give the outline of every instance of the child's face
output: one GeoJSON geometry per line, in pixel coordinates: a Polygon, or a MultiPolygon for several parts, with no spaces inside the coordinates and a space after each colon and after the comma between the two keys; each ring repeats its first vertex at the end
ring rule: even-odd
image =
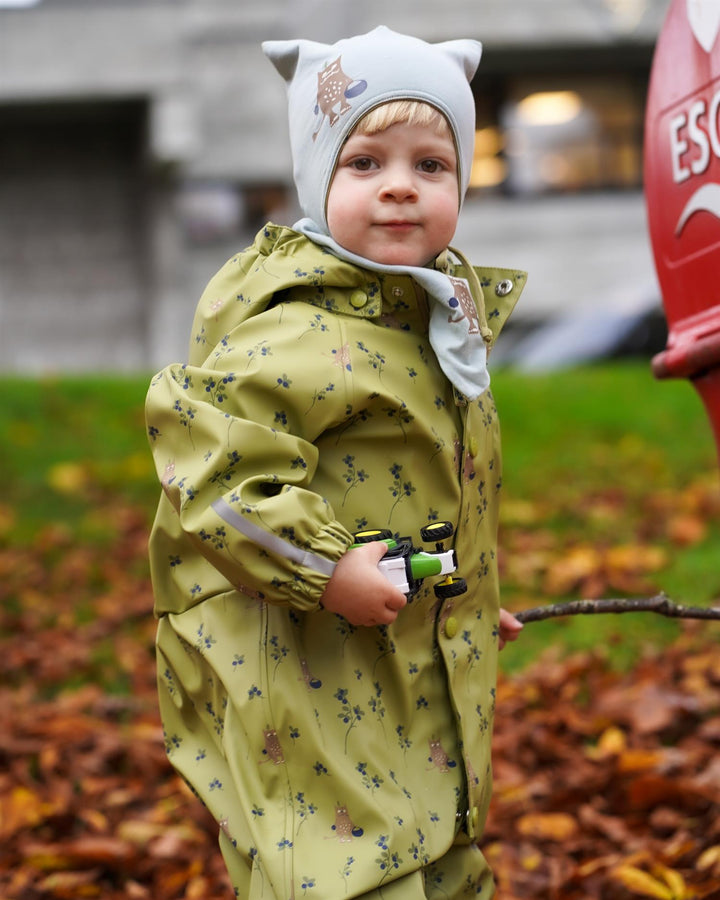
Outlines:
{"type": "Polygon", "coordinates": [[[449,132],[440,134],[425,126],[396,123],[384,131],[369,135],[352,134],[343,147],[328,195],[327,218],[330,235],[345,249],[381,264],[419,266],[427,264],[447,247],[455,232],[459,210],[456,148],[449,132]]]}

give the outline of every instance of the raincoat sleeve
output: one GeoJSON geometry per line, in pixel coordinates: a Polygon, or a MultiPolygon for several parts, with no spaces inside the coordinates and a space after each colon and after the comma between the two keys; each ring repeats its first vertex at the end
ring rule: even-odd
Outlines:
{"type": "MultiPolygon", "coordinates": [[[[341,370],[328,384],[320,353],[299,355],[293,317],[301,315],[292,303],[260,315],[242,326],[243,338],[229,334],[219,352],[199,366],[171,365],[154,377],[147,396],[146,417],[154,461],[167,500],[177,520],[171,526],[183,530],[190,558],[194,547],[234,587],[271,603],[303,609],[315,609],[339,558],[352,542],[352,535],[338,522],[328,501],[312,489],[319,453],[313,442],[321,433],[341,423],[346,416],[347,394],[341,370]],[[271,353],[263,354],[269,334],[273,335],[271,353]],[[278,315],[286,316],[278,329],[278,315]]],[[[341,326],[335,322],[324,329],[340,331],[341,326]]],[[[200,596],[205,589],[201,582],[196,587],[200,596]]]]}

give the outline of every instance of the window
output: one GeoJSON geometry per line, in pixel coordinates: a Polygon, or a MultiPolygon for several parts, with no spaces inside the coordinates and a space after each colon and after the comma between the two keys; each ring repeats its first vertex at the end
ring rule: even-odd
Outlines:
{"type": "Polygon", "coordinates": [[[508,193],[525,195],[605,189],[638,188],[642,182],[642,129],[644,116],[645,86],[643,80],[632,74],[595,74],[578,77],[557,74],[534,77],[507,78],[496,100],[494,115],[479,107],[475,157],[470,187],[487,190],[500,188],[508,193]]]}

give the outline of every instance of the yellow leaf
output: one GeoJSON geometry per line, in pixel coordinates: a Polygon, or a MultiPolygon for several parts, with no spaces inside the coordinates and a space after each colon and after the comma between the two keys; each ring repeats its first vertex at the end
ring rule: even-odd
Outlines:
{"type": "Polygon", "coordinates": [[[520,862],[521,865],[524,870],[530,872],[534,871],[539,868],[543,861],[543,856],[539,851],[531,850],[529,852],[523,853],[520,862]]]}
{"type": "Polygon", "coordinates": [[[594,759],[601,760],[611,756],[616,756],[624,752],[627,747],[627,742],[625,734],[621,729],[615,726],[610,726],[601,735],[596,746],[587,749],[586,754],[589,758],[594,759]]]}
{"type": "Polygon", "coordinates": [[[542,520],[544,513],[537,504],[527,500],[517,499],[506,499],[501,506],[501,517],[504,524],[509,525],[530,525],[542,520]]]}
{"type": "Polygon", "coordinates": [[[30,790],[24,787],[17,787],[7,796],[0,799],[0,837],[7,837],[24,827],[32,827],[37,825],[54,812],[54,806],[30,790]]]}
{"type": "Polygon", "coordinates": [[[578,827],[576,820],[568,814],[562,813],[530,813],[521,817],[518,823],[518,831],[525,836],[557,841],[564,841],[576,834],[578,827]]]}
{"type": "Polygon", "coordinates": [[[87,472],[85,466],[79,463],[68,462],[66,463],[58,463],[52,466],[48,472],[47,477],[48,484],[56,491],[61,494],[72,495],[81,493],[87,485],[88,481],[87,472]]]}
{"type": "Polygon", "coordinates": [[[664,880],[672,892],[673,900],[686,900],[689,896],[687,886],[683,877],[679,872],[659,863],[653,866],[653,871],[656,875],[664,880]]]}
{"type": "Polygon", "coordinates": [[[656,879],[645,871],[630,865],[622,865],[613,871],[612,876],[631,892],[642,896],[654,898],[658,900],[677,900],[670,888],[656,879]]]}
{"type": "Polygon", "coordinates": [[[607,563],[610,569],[615,570],[638,572],[649,572],[656,571],[666,564],[667,556],[663,548],[641,544],[631,544],[612,547],[607,551],[607,563]]]}
{"type": "Polygon", "coordinates": [[[549,566],[543,585],[545,591],[552,595],[561,595],[566,594],[574,588],[584,579],[597,573],[602,568],[602,558],[594,547],[587,545],[582,545],[571,549],[549,566]]]}
{"type": "Polygon", "coordinates": [[[696,865],[700,871],[720,866],[720,845],[714,845],[703,852],[698,859],[696,865]]]}
{"type": "Polygon", "coordinates": [[[153,473],[152,460],[150,454],[144,452],[131,455],[122,460],[120,465],[121,473],[126,479],[138,481],[149,477],[153,473]]]}

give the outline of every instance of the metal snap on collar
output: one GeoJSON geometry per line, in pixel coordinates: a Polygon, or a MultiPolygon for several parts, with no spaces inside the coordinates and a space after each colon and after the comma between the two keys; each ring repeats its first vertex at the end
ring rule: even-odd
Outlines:
{"type": "Polygon", "coordinates": [[[512,290],[514,285],[512,280],[508,279],[504,279],[497,283],[495,290],[496,296],[503,297],[509,294],[512,290]]]}

